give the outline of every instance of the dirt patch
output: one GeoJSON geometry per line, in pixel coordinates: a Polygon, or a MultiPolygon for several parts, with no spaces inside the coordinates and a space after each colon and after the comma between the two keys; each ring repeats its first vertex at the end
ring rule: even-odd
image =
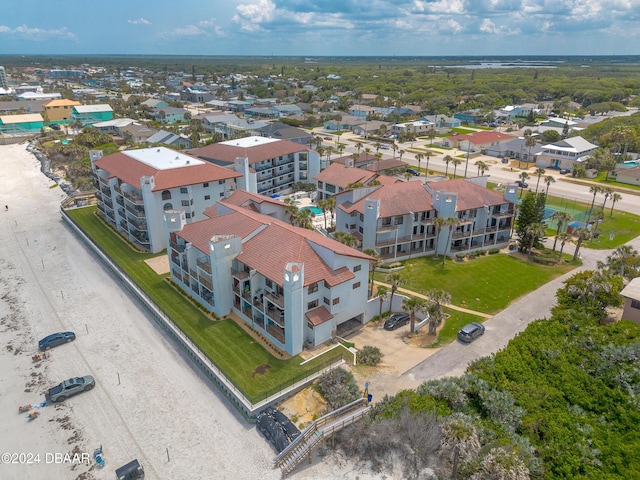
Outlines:
{"type": "Polygon", "coordinates": [[[262,364],[256,368],[252,374],[252,378],[255,378],[256,375],[263,375],[271,368],[271,364],[262,364]]]}
{"type": "Polygon", "coordinates": [[[297,427],[301,429],[305,428],[314,420],[325,414],[327,409],[327,403],[317,391],[312,387],[308,387],[282,403],[278,407],[297,427]]]}
{"type": "Polygon", "coordinates": [[[161,275],[169,273],[170,269],[169,261],[167,255],[163,255],[156,257],[145,260],[145,262],[156,274],[161,275]]]}

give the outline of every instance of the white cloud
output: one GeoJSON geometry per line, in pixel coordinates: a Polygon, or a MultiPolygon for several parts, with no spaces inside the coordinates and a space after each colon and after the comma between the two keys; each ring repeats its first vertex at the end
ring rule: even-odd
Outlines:
{"type": "Polygon", "coordinates": [[[127,23],[136,25],[137,24],[151,25],[151,22],[143,18],[138,18],[140,19],[128,20],[127,19],[127,23]]]}
{"type": "Polygon", "coordinates": [[[221,37],[225,36],[223,29],[219,26],[214,18],[201,21],[196,25],[191,24],[184,26],[176,27],[169,32],[161,33],[160,36],[164,38],[175,37],[196,37],[200,36],[204,37],[213,36],[221,37]]]}
{"type": "Polygon", "coordinates": [[[242,30],[253,32],[261,29],[261,23],[272,21],[274,19],[276,11],[276,4],[270,0],[259,0],[255,3],[241,4],[236,7],[236,13],[232,19],[235,22],[240,24],[242,30]]]}
{"type": "Polygon", "coordinates": [[[38,41],[56,39],[71,40],[77,42],[78,40],[76,35],[64,27],[57,29],[48,29],[32,28],[25,25],[22,25],[15,28],[11,28],[6,26],[0,26],[0,33],[9,34],[18,37],[38,41]]]}

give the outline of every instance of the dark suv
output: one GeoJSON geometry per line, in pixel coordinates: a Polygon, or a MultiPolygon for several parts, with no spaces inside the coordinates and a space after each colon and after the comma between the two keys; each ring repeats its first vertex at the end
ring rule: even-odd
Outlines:
{"type": "Polygon", "coordinates": [[[457,336],[460,341],[465,343],[469,343],[476,339],[484,334],[485,329],[484,325],[476,322],[473,322],[466,325],[459,331],[457,336]]]}
{"type": "Polygon", "coordinates": [[[406,172],[414,176],[420,176],[420,172],[412,168],[408,168],[407,167],[406,172]]]}
{"type": "Polygon", "coordinates": [[[410,319],[409,314],[405,313],[398,313],[392,315],[384,324],[384,330],[393,330],[409,323],[410,319]]]}

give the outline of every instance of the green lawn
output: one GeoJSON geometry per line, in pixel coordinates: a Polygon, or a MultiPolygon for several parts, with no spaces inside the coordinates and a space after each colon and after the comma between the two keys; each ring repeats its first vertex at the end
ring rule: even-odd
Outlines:
{"type": "Polygon", "coordinates": [[[331,360],[332,355],[326,355],[301,366],[302,359],[298,356],[288,360],[277,359],[246,333],[231,319],[213,321],[198,308],[188,301],[165,280],[169,274],[158,275],[143,261],[157,255],[136,252],[114,231],[103,223],[95,214],[96,207],[68,210],[69,215],[76,221],[87,234],[93,238],[108,255],[124,269],[127,273],[147,294],[200,348],[253,403],[269,395],[317,370],[331,360]],[[258,368],[268,364],[268,368],[258,368]]]}
{"type": "MultiPolygon", "coordinates": [[[[516,256],[508,254],[497,254],[480,257],[463,262],[457,262],[448,258],[443,268],[441,260],[436,260],[431,257],[424,257],[404,262],[405,268],[399,272],[405,282],[401,287],[423,294],[432,289],[440,289],[450,293],[452,304],[489,314],[494,314],[504,309],[514,300],[532,291],[553,279],[573,269],[575,265],[563,264],[556,266],[545,266],[518,259],[516,256]]],[[[376,280],[388,282],[387,276],[376,272],[376,280]]]]}
{"type": "MultiPolygon", "coordinates": [[[[444,325],[438,334],[438,341],[431,345],[430,348],[440,347],[448,344],[454,341],[457,337],[458,331],[465,325],[472,322],[482,323],[485,319],[468,313],[455,310],[446,307],[442,310],[450,315],[445,321],[444,325]]],[[[429,328],[425,326],[424,328],[429,328]]]]}

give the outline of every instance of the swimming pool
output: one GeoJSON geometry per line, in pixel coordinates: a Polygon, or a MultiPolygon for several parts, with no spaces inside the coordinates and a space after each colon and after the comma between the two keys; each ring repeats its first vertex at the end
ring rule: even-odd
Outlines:
{"type": "Polygon", "coordinates": [[[301,210],[309,210],[315,214],[316,216],[324,214],[323,213],[323,212],[320,208],[312,206],[304,206],[306,207],[302,207],[301,210]]]}

